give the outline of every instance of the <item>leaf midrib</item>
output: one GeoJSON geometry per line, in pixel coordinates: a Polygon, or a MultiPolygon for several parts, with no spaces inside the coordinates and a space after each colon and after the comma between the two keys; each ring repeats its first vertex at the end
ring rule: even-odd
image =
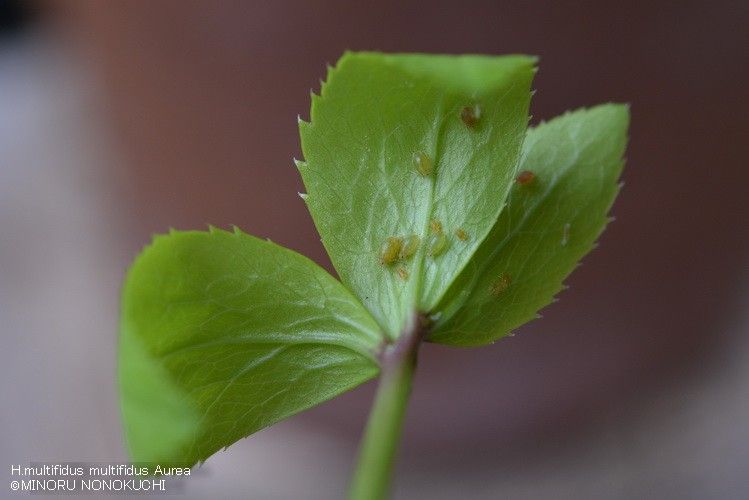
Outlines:
{"type": "MultiPolygon", "coordinates": [[[[436,128],[436,134],[434,142],[434,149],[431,153],[433,160],[434,173],[430,178],[426,216],[421,230],[422,248],[418,255],[419,259],[417,265],[416,281],[414,287],[413,301],[411,314],[428,314],[428,311],[420,311],[422,299],[421,295],[425,277],[424,270],[425,263],[429,256],[429,248],[430,224],[434,215],[436,187],[439,178],[440,164],[440,159],[438,156],[443,141],[444,131],[447,121],[447,115],[445,112],[445,96],[443,95],[440,99],[437,111],[439,122],[436,128]]],[[[434,88],[434,84],[430,84],[430,91],[434,88]]],[[[407,312],[405,320],[408,321],[409,315],[407,312]]]]}

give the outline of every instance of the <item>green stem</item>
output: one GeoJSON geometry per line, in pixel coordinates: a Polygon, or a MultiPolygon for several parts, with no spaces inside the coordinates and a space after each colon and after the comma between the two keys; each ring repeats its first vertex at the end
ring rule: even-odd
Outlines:
{"type": "Polygon", "coordinates": [[[391,477],[408,400],[411,391],[413,374],[416,366],[417,352],[426,328],[425,317],[415,314],[411,319],[408,326],[395,343],[388,346],[383,353],[381,375],[374,403],[368,420],[359,455],[359,461],[353,479],[349,495],[350,500],[382,500],[387,498],[390,489],[391,477]]]}

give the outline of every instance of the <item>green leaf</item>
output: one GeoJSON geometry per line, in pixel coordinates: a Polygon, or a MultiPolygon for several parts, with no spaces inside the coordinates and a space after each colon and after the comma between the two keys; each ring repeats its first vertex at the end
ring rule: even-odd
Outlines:
{"type": "Polygon", "coordinates": [[[441,56],[408,54],[346,53],[330,72],[319,96],[313,95],[310,123],[299,121],[305,162],[297,162],[308,193],[304,197],[330,257],[343,282],[357,294],[391,339],[397,337],[412,311],[432,311],[496,221],[511,185],[525,131],[535,59],[523,56],[441,56]],[[382,259],[382,248],[391,237],[402,237],[404,245],[409,235],[416,235],[420,244],[411,258],[382,259]],[[437,220],[443,228],[442,234],[431,234],[430,221],[437,220]],[[467,237],[461,240],[454,235],[460,229],[467,237]]]}
{"type": "Polygon", "coordinates": [[[123,293],[119,368],[125,431],[132,458],[137,461],[191,466],[243,437],[284,418],[333,397],[376,376],[379,371],[376,355],[384,338],[376,322],[349,291],[317,265],[297,253],[237,231],[233,233],[213,229],[209,232],[174,232],[157,238],[137,259],[128,273],[123,293]]]}
{"type": "Polygon", "coordinates": [[[531,171],[536,177],[527,184],[516,183],[511,192],[508,204],[489,235],[437,309],[438,319],[429,341],[464,346],[485,344],[509,334],[511,330],[535,318],[539,309],[550,303],[561,289],[564,278],[573,271],[582,257],[592,249],[608,220],[607,214],[619,189],[618,178],[622,169],[629,115],[627,105],[608,104],[567,114],[529,130],[524,145],[519,172],[531,171]]]}

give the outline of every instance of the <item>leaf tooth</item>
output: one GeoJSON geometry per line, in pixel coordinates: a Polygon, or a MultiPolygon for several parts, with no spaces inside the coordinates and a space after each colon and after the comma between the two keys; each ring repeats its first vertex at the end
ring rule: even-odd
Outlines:
{"type": "Polygon", "coordinates": [[[322,97],[314,92],[311,88],[310,90],[310,94],[311,106],[314,107],[319,106],[322,100],[322,97]]]}
{"type": "Polygon", "coordinates": [[[158,243],[158,241],[171,236],[171,234],[165,234],[155,233],[151,235],[151,241],[144,244],[141,249],[140,254],[144,253],[144,252],[152,247],[158,243]]]}
{"type": "Polygon", "coordinates": [[[304,201],[306,202],[307,198],[308,198],[308,194],[307,193],[297,192],[298,196],[304,201]]]}
{"type": "Polygon", "coordinates": [[[236,225],[232,224],[231,226],[232,230],[235,235],[247,235],[247,233],[246,233],[236,225]]]}
{"type": "Polygon", "coordinates": [[[335,70],[334,66],[333,66],[328,62],[326,65],[326,75],[324,79],[321,78],[319,81],[320,85],[320,93],[319,91],[320,96],[324,97],[326,93],[326,89],[327,83],[330,79],[332,75],[335,70]]]}
{"type": "Polygon", "coordinates": [[[293,161],[298,170],[302,170],[308,167],[307,161],[299,160],[293,157],[293,161]]]}
{"type": "Polygon", "coordinates": [[[300,131],[300,135],[306,132],[310,127],[311,126],[311,122],[303,120],[300,114],[299,116],[298,114],[297,119],[298,127],[300,131]]]}

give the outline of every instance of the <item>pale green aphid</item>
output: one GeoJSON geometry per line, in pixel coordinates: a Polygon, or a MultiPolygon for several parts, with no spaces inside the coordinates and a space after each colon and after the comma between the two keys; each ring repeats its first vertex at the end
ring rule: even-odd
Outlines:
{"type": "Polygon", "coordinates": [[[431,235],[430,237],[429,256],[436,257],[442,254],[445,250],[448,244],[448,240],[444,232],[439,232],[431,235]]]}
{"type": "Polygon", "coordinates": [[[399,258],[402,260],[406,260],[411,258],[417,251],[421,241],[418,235],[412,234],[406,238],[404,243],[401,248],[399,258]]]}
{"type": "Polygon", "coordinates": [[[430,228],[431,234],[428,241],[429,247],[429,255],[432,257],[436,257],[442,254],[446,249],[448,242],[447,236],[444,233],[443,226],[441,222],[435,218],[430,221],[430,228]]]}
{"type": "Polygon", "coordinates": [[[402,237],[388,237],[383,244],[380,254],[380,263],[384,265],[390,265],[398,260],[403,243],[402,237]]]}
{"type": "Polygon", "coordinates": [[[434,167],[432,159],[424,152],[418,152],[413,155],[413,162],[414,166],[419,174],[425,177],[431,176],[433,173],[434,167]]]}
{"type": "Polygon", "coordinates": [[[511,276],[507,273],[503,273],[492,283],[491,290],[492,295],[499,296],[508,289],[511,283],[511,276]]]}
{"type": "Polygon", "coordinates": [[[404,281],[408,281],[409,274],[407,270],[403,267],[398,267],[397,272],[398,276],[404,281]]]}

